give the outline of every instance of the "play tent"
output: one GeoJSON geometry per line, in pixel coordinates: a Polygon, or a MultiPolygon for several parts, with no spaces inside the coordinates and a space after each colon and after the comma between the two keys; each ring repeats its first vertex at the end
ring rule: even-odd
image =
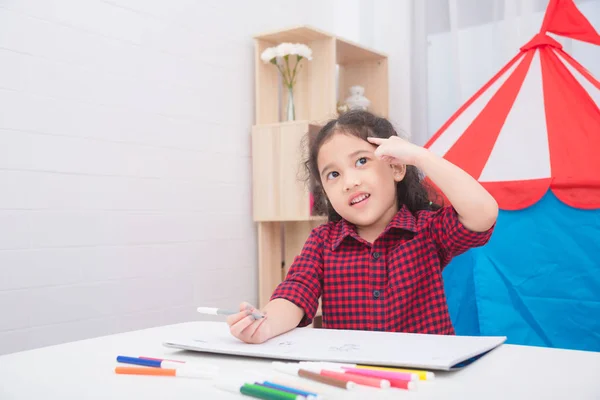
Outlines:
{"type": "Polygon", "coordinates": [[[600,82],[563,50],[561,45],[546,33],[552,33],[600,45],[600,37],[571,0],[550,0],[540,32],[521,48],[519,53],[453,115],[424,146],[459,166],[472,175],[494,195],[501,209],[494,235],[486,246],[472,250],[454,260],[445,270],[444,277],[452,318],[458,334],[506,335],[510,343],[600,351],[600,82]]]}

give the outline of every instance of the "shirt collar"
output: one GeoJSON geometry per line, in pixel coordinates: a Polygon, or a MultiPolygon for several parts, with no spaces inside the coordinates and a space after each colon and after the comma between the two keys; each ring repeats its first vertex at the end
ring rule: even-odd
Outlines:
{"type": "MultiPolygon", "coordinates": [[[[417,229],[417,226],[415,218],[411,212],[404,206],[403,206],[395,215],[386,228],[382,233],[383,234],[393,228],[397,229],[406,230],[415,233],[417,229]]],[[[336,232],[333,238],[332,245],[332,251],[336,250],[347,236],[350,236],[358,239],[359,237],[356,231],[356,226],[343,219],[336,224],[336,232]]]]}

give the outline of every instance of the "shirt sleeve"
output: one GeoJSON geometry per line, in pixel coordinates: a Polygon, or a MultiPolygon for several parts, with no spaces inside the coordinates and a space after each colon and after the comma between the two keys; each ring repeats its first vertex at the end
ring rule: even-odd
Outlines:
{"type": "Polygon", "coordinates": [[[443,269],[452,259],[452,258],[461,254],[472,248],[483,246],[489,241],[495,226],[495,223],[489,230],[482,232],[471,231],[460,222],[456,210],[451,206],[446,206],[437,211],[432,215],[428,225],[428,231],[430,237],[436,246],[442,267],[443,269]]]}
{"type": "Polygon", "coordinates": [[[271,300],[281,298],[288,300],[304,310],[305,314],[298,326],[301,327],[309,325],[312,321],[316,313],[318,306],[318,301],[321,295],[323,278],[323,250],[324,242],[320,234],[322,227],[318,227],[312,230],[312,231],[304,245],[300,255],[296,256],[290,268],[284,281],[279,284],[272,295],[271,300]]]}

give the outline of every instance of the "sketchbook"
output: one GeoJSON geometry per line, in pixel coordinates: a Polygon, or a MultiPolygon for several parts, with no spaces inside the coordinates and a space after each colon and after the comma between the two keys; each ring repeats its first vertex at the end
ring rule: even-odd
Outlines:
{"type": "Polygon", "coordinates": [[[198,332],[192,337],[174,339],[162,343],[167,347],[193,351],[296,361],[328,361],[333,362],[447,371],[461,369],[504,343],[507,337],[501,336],[458,336],[367,331],[297,328],[261,344],[247,344],[232,336],[226,323],[204,321],[198,323],[198,332]]]}

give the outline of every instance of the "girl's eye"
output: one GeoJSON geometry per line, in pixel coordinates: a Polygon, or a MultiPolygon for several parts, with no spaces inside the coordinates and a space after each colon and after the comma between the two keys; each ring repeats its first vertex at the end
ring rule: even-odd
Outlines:
{"type": "Polygon", "coordinates": [[[327,179],[330,180],[335,178],[340,175],[339,174],[337,171],[333,171],[327,174],[327,179]]]}
{"type": "Polygon", "coordinates": [[[359,158],[356,162],[356,166],[361,166],[365,164],[366,164],[367,160],[367,158],[366,157],[363,157],[359,158]]]}

